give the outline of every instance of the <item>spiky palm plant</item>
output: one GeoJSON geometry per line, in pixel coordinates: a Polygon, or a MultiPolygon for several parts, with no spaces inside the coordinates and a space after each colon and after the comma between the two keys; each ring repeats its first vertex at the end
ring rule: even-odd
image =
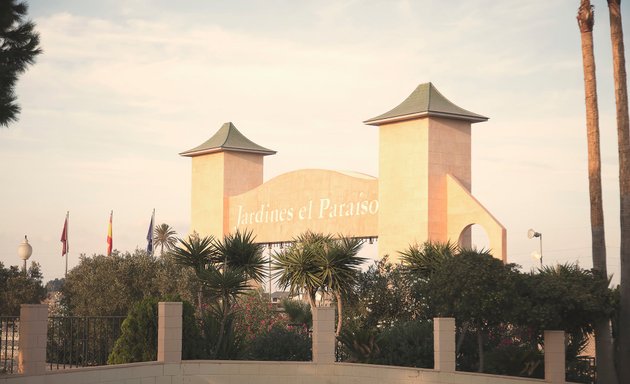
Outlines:
{"type": "Polygon", "coordinates": [[[445,243],[440,243],[426,242],[421,245],[416,244],[410,246],[407,250],[400,252],[402,262],[404,269],[408,272],[424,278],[428,278],[438,265],[446,259],[451,258],[459,252],[458,247],[449,241],[445,243]]]}
{"type": "Polygon", "coordinates": [[[257,283],[261,283],[266,277],[265,266],[268,263],[263,254],[264,245],[255,243],[255,238],[252,233],[247,231],[242,233],[238,230],[237,233],[225,235],[222,241],[216,240],[213,242],[213,246],[216,251],[219,263],[225,263],[228,269],[238,269],[243,271],[246,275],[257,283]]]}

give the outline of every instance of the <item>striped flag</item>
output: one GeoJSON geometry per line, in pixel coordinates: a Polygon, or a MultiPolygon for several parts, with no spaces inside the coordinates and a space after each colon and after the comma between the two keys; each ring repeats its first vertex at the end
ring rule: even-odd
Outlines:
{"type": "Polygon", "coordinates": [[[63,228],[60,241],[62,242],[62,257],[68,253],[69,251],[68,229],[69,223],[69,213],[68,211],[65,219],[63,228]]]}
{"type": "Polygon", "coordinates": [[[152,256],[154,251],[153,238],[154,219],[155,213],[155,209],[154,209],[151,217],[147,235],[146,240],[147,238],[147,253],[152,256]]]}
{"type": "Polygon", "coordinates": [[[107,256],[110,256],[112,252],[113,241],[112,234],[112,225],[113,213],[113,209],[110,214],[110,215],[107,238],[107,256]]]}

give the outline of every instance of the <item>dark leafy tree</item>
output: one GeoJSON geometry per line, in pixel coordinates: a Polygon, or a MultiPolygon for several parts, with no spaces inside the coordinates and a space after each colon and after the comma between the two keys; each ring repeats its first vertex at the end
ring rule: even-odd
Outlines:
{"type": "Polygon", "coordinates": [[[26,273],[17,266],[11,266],[6,269],[0,261],[0,315],[11,316],[18,316],[20,311],[20,304],[39,304],[46,296],[46,289],[42,284],[42,274],[38,263],[32,262],[26,273]]]}
{"type": "MultiPolygon", "coordinates": [[[[134,305],[121,326],[121,333],[108,359],[108,364],[119,364],[136,362],[153,361],[157,359],[158,315],[158,304],[160,300],[156,298],[147,298],[134,305]]],[[[182,359],[197,359],[204,358],[203,347],[200,331],[194,315],[194,308],[187,302],[183,302],[182,345],[182,359]]],[[[168,298],[163,301],[181,301],[177,298],[168,298]]]]}
{"type": "Polygon", "coordinates": [[[345,320],[348,326],[352,331],[360,329],[387,328],[421,317],[423,304],[419,297],[411,294],[411,287],[402,269],[390,263],[387,256],[375,262],[365,271],[359,274],[356,284],[348,297],[345,315],[345,320]]]}
{"type": "Polygon", "coordinates": [[[495,326],[508,319],[504,316],[514,305],[514,283],[518,274],[514,265],[505,265],[486,251],[462,250],[451,244],[425,243],[426,244],[412,246],[406,251],[400,253],[406,275],[413,287],[413,294],[424,302],[425,316],[430,317],[454,317],[461,322],[462,328],[457,344],[459,350],[469,329],[474,330],[477,336],[478,348],[478,370],[483,373],[484,357],[484,338],[490,327],[495,326]]]}
{"type": "Polygon", "coordinates": [[[19,75],[25,72],[28,66],[34,63],[35,59],[42,51],[39,45],[39,36],[35,29],[35,23],[25,20],[28,8],[27,3],[14,0],[0,0],[0,126],[6,127],[11,123],[17,121],[20,110],[15,93],[15,88],[19,75]]]}
{"type": "Polygon", "coordinates": [[[199,286],[194,274],[176,264],[170,255],[157,259],[150,256],[143,250],[137,250],[132,253],[122,253],[114,252],[111,256],[97,255],[90,257],[82,255],[77,266],[69,271],[62,289],[63,296],[62,303],[72,315],[83,316],[126,315],[134,303],[148,297],[161,297],[169,295],[177,295],[188,301],[193,301],[199,286]]]}

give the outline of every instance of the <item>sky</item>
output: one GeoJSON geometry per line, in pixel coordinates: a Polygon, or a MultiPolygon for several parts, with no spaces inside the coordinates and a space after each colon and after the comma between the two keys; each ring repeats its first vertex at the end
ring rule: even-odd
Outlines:
{"type": "MultiPolygon", "coordinates": [[[[228,1],[103,0],[96,2],[31,0],[28,16],[36,23],[44,52],[20,79],[16,90],[22,110],[18,122],[0,130],[0,261],[6,265],[21,265],[16,250],[26,233],[33,248],[31,260],[41,264],[46,281],[64,275],[60,237],[66,212],[70,211],[70,269],[77,264],[79,255],[105,254],[109,212],[114,210],[114,248],[124,252],[146,247],[146,235],[152,210],[156,209],[156,223],[169,223],[181,236],[189,232],[191,160],[177,155],[207,140],[228,120],[251,140],[278,153],[265,159],[265,180],[295,169],[315,168],[352,171],[378,176],[378,129],[361,122],[389,110],[406,98],[419,83],[432,82],[442,94],[463,108],[490,117],[489,121],[472,125],[472,192],[508,230],[508,261],[519,264],[525,272],[538,265],[531,253],[539,248],[538,239],[527,239],[529,227],[543,234],[543,262],[547,265],[570,262],[591,268],[591,251],[584,96],[580,35],[575,17],[579,0],[540,0],[296,1],[292,0],[228,1]]],[[[618,161],[610,35],[606,1],[596,0],[594,41],[597,70],[608,269],[619,282],[619,224],[618,161]]],[[[622,19],[630,20],[629,8],[622,4],[622,19]]]]}

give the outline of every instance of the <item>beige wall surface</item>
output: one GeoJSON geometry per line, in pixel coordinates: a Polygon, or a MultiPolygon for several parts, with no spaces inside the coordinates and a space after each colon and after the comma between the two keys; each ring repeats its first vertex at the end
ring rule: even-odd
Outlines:
{"type": "Polygon", "coordinates": [[[350,383],[373,384],[463,384],[541,384],[546,382],[564,383],[564,380],[551,381],[494,375],[462,372],[444,372],[428,369],[423,369],[346,363],[318,364],[310,362],[257,362],[235,361],[187,361],[176,364],[168,364],[152,362],[100,367],[91,367],[62,371],[48,372],[44,375],[33,376],[15,375],[0,376],[0,384],[128,384],[132,383],[143,384],[179,384],[183,383],[198,384],[279,384],[341,384],[350,383]]]}
{"type": "Polygon", "coordinates": [[[248,192],[235,196],[229,197],[229,231],[242,230],[251,230],[256,236],[256,242],[274,242],[289,241],[307,230],[328,234],[361,237],[377,236],[377,227],[379,210],[378,189],[378,182],[376,178],[362,174],[310,169],[291,172],[279,176],[248,192]]]}
{"type": "Polygon", "coordinates": [[[428,235],[428,167],[428,119],[421,119],[389,124],[379,127],[379,197],[381,205],[378,226],[379,240],[378,247],[380,256],[390,255],[394,261],[398,257],[398,252],[407,249],[410,244],[427,241],[428,235]]]}
{"type": "Polygon", "coordinates": [[[191,224],[191,232],[196,231],[203,235],[211,235],[218,238],[229,232],[227,217],[226,197],[242,193],[258,186],[263,183],[263,156],[256,154],[222,151],[192,158],[191,224]]]}

